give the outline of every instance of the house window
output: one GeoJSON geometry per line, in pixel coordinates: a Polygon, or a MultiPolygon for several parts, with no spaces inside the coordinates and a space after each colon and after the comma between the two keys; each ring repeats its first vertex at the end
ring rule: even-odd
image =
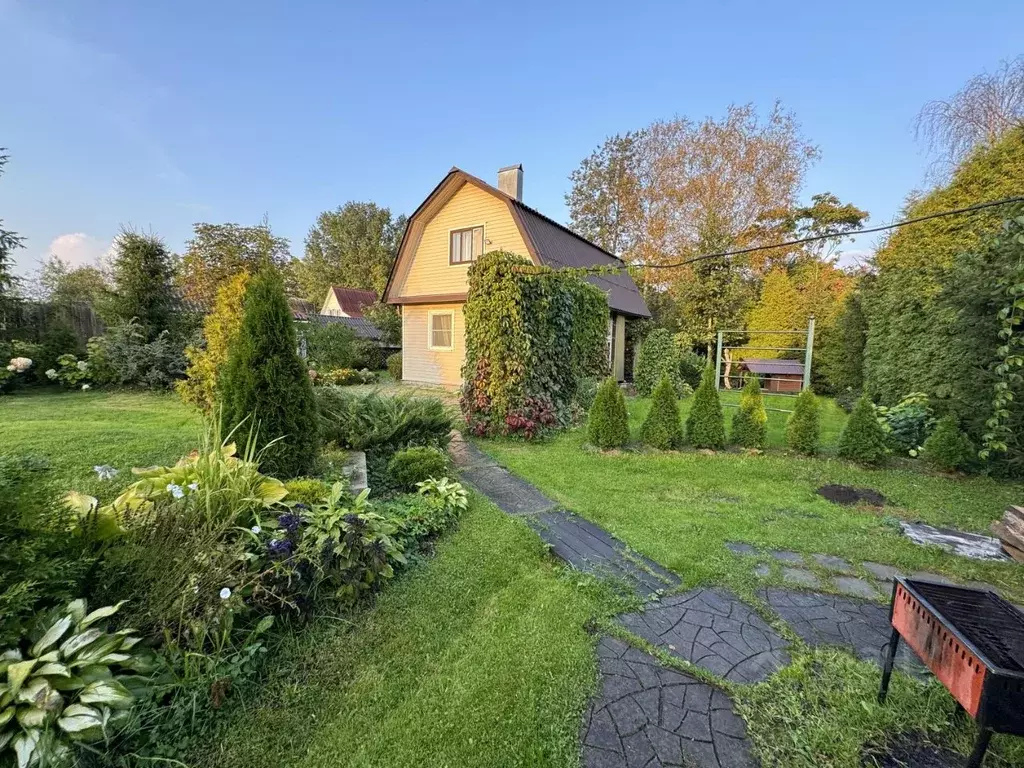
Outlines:
{"type": "Polygon", "coordinates": [[[453,336],[454,312],[429,312],[428,317],[428,348],[432,350],[449,351],[453,349],[453,336]]]}
{"type": "Polygon", "coordinates": [[[450,264],[468,263],[473,261],[483,253],[484,231],[483,225],[469,228],[450,231],[450,264]]]}

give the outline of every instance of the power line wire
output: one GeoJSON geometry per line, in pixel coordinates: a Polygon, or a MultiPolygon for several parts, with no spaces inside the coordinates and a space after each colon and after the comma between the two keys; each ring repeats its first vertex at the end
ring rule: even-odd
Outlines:
{"type": "Polygon", "coordinates": [[[977,212],[988,208],[1020,202],[1024,202],[1024,196],[1017,196],[934,213],[884,225],[857,230],[839,235],[818,235],[784,242],[773,245],[754,246],[736,250],[705,254],[671,264],[638,264],[633,266],[644,269],[660,269],[677,268],[708,259],[729,257],[767,250],[773,250],[841,237],[874,233],[884,231],[943,217],[977,212]]]}

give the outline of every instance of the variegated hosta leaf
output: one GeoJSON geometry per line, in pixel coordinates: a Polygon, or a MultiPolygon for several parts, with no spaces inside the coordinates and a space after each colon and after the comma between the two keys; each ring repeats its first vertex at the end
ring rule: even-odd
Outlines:
{"type": "Polygon", "coordinates": [[[30,655],[37,658],[45,653],[63,637],[72,625],[72,617],[69,615],[62,618],[49,627],[41,639],[30,648],[30,655]]]}
{"type": "Polygon", "coordinates": [[[19,650],[15,649],[9,649],[0,654],[0,676],[4,673],[11,664],[22,660],[22,656],[19,650]]]}
{"type": "Polygon", "coordinates": [[[12,746],[16,754],[18,768],[28,768],[32,761],[42,733],[39,729],[33,729],[24,732],[15,737],[12,743],[12,746]]]}
{"type": "Polygon", "coordinates": [[[9,706],[0,711],[0,727],[5,725],[14,717],[15,713],[15,707],[9,706]]]}
{"type": "Polygon", "coordinates": [[[71,491],[66,495],[64,500],[67,507],[74,512],[80,517],[86,517],[98,508],[98,500],[94,497],[75,491],[71,491]]]}
{"type": "Polygon", "coordinates": [[[78,627],[79,631],[86,629],[97,621],[114,615],[126,601],[121,601],[112,606],[107,606],[97,609],[90,613],[79,622],[78,627]]]}
{"type": "Polygon", "coordinates": [[[113,675],[110,669],[104,666],[92,665],[80,670],[78,676],[82,678],[87,684],[99,681],[112,679],[113,675]]]}
{"type": "Polygon", "coordinates": [[[60,656],[59,651],[60,650],[54,649],[39,657],[37,660],[39,664],[45,664],[59,661],[60,656]]]}
{"type": "Polygon", "coordinates": [[[39,676],[70,678],[72,676],[69,668],[63,664],[55,662],[50,662],[36,669],[34,675],[39,676]]]}
{"type": "Polygon", "coordinates": [[[65,659],[72,659],[81,650],[102,636],[104,632],[97,628],[93,628],[81,633],[74,635],[66,640],[60,647],[60,651],[65,659]]]}
{"type": "Polygon", "coordinates": [[[70,734],[77,734],[87,730],[97,728],[102,729],[103,719],[99,709],[80,704],[73,704],[66,708],[57,722],[58,727],[70,734]]]}
{"type": "Polygon", "coordinates": [[[16,701],[20,703],[31,703],[40,705],[48,692],[53,690],[46,678],[34,677],[28,682],[22,686],[17,695],[16,701]]]}
{"type": "Polygon", "coordinates": [[[23,684],[37,663],[37,659],[30,659],[25,661],[14,663],[7,669],[8,687],[11,694],[17,695],[23,684]]]}
{"type": "Polygon", "coordinates": [[[79,701],[86,704],[102,704],[118,709],[130,707],[134,700],[131,694],[122,684],[115,680],[106,680],[92,683],[83,688],[79,694],[79,701]]]}
{"type": "Polygon", "coordinates": [[[12,730],[7,730],[9,731],[0,732],[0,753],[4,749],[13,737],[15,732],[12,730]]]}
{"type": "Polygon", "coordinates": [[[67,609],[67,613],[71,616],[74,623],[77,626],[87,614],[87,604],[85,600],[80,598],[75,600],[68,604],[67,609]]]}
{"type": "Polygon", "coordinates": [[[44,710],[31,706],[18,707],[16,715],[19,725],[24,729],[42,728],[45,725],[48,713],[44,710]]]}

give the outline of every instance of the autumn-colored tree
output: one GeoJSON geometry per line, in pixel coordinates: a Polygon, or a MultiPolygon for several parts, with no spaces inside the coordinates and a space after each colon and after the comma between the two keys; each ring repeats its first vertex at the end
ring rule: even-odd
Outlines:
{"type": "Polygon", "coordinates": [[[187,243],[178,276],[180,287],[186,299],[205,309],[211,308],[221,284],[241,272],[255,273],[263,266],[285,267],[289,259],[289,241],[274,235],[268,223],[265,219],[260,225],[248,227],[232,223],[222,224],[199,223],[194,225],[193,237],[187,243]]]}
{"type": "Polygon", "coordinates": [[[801,297],[788,274],[782,269],[775,269],[766,277],[760,299],[751,312],[748,324],[750,338],[747,348],[751,356],[759,358],[772,359],[786,356],[783,352],[770,347],[796,347],[802,345],[804,339],[799,332],[791,335],[757,332],[764,331],[797,330],[803,320],[802,315],[801,297]]]}

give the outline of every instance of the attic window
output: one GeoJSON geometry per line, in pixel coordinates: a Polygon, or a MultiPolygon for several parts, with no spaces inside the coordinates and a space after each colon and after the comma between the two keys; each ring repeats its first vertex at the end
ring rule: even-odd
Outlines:
{"type": "Polygon", "coordinates": [[[469,228],[450,231],[450,264],[470,263],[481,255],[483,250],[484,232],[483,225],[469,228]]]}

